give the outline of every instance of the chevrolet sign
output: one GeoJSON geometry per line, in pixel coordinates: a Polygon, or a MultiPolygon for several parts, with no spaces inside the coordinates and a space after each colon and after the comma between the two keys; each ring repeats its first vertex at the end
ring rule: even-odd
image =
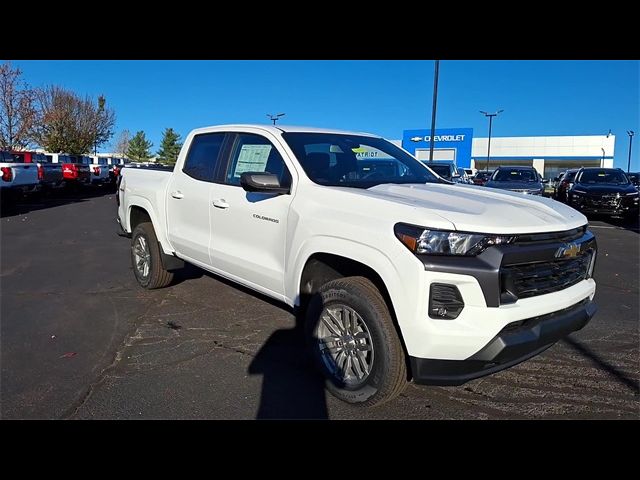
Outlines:
{"type": "Polygon", "coordinates": [[[417,136],[413,136],[415,137],[411,137],[410,140],[414,142],[419,142],[423,140],[423,137],[417,136]]]}

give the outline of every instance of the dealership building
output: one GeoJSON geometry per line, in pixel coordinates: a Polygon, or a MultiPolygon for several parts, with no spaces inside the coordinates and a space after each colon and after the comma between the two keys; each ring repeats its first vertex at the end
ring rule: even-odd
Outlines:
{"type": "MultiPolygon", "coordinates": [[[[533,166],[545,178],[553,178],[560,172],[570,168],[589,167],[613,167],[615,135],[603,135],[503,137],[492,137],[488,167],[490,171],[500,165],[519,166],[533,166]]],[[[487,168],[487,158],[488,138],[474,138],[472,128],[453,128],[451,129],[436,129],[434,137],[434,161],[450,161],[462,168],[474,168],[479,170],[487,168]]],[[[404,130],[402,140],[393,141],[421,160],[429,160],[430,129],[418,129],[416,130],[404,130]]]]}

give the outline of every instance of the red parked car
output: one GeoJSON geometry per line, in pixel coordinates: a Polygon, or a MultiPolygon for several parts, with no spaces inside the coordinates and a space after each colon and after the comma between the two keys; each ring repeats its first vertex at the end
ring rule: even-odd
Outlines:
{"type": "Polygon", "coordinates": [[[92,179],[91,166],[82,162],[82,157],[76,156],[68,156],[68,158],[61,162],[63,169],[63,176],[68,186],[91,185],[92,179]]]}
{"type": "Polygon", "coordinates": [[[568,191],[573,185],[574,180],[577,173],[579,169],[570,169],[565,172],[559,179],[557,184],[555,188],[554,197],[555,200],[560,201],[564,203],[568,203],[568,191]]]}
{"type": "Polygon", "coordinates": [[[481,186],[485,185],[493,173],[493,171],[478,171],[472,180],[475,185],[481,185],[481,186]]]}

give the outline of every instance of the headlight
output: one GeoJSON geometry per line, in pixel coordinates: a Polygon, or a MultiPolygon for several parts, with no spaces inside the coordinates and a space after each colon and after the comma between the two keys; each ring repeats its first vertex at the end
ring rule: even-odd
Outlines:
{"type": "Polygon", "coordinates": [[[509,243],[513,241],[514,237],[510,236],[435,230],[399,223],[394,228],[395,235],[409,250],[416,254],[453,255],[476,256],[490,246],[509,243]]]}

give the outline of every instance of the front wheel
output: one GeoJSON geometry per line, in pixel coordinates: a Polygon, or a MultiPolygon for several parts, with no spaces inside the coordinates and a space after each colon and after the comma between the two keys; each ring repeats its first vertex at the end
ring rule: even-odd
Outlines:
{"type": "Polygon", "coordinates": [[[372,406],[386,402],[400,394],[406,385],[407,376],[404,352],[385,301],[377,288],[365,277],[347,277],[326,283],[312,298],[308,307],[305,329],[308,344],[317,367],[325,377],[327,389],[336,397],[346,402],[363,406],[372,406]]]}
{"type": "Polygon", "coordinates": [[[134,230],[132,235],[131,252],[131,257],[134,274],[141,287],[148,289],[155,289],[164,287],[170,284],[173,278],[173,272],[168,271],[163,268],[159,244],[152,225],[150,222],[145,222],[138,225],[134,230]]]}

